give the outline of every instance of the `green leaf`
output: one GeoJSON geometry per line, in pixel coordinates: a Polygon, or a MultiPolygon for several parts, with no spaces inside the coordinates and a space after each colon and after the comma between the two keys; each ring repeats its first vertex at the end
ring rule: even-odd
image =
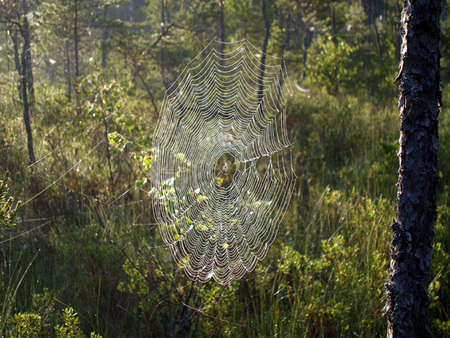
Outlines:
{"type": "Polygon", "coordinates": [[[203,223],[204,222],[199,222],[196,226],[196,228],[200,231],[206,231],[208,230],[208,226],[203,223]]]}
{"type": "Polygon", "coordinates": [[[143,185],[148,182],[147,178],[146,178],[136,181],[135,186],[137,188],[143,185]]]}
{"type": "Polygon", "coordinates": [[[209,199],[209,197],[203,195],[199,195],[198,197],[197,195],[197,201],[200,203],[204,201],[210,200],[209,199]]]}
{"type": "Polygon", "coordinates": [[[176,158],[184,162],[185,158],[185,154],[181,153],[177,153],[175,156],[175,158],[176,158]]]}

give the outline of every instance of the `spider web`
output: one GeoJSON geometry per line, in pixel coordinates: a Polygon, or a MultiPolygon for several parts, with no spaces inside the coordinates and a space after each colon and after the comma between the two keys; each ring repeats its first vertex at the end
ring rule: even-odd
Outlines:
{"type": "Polygon", "coordinates": [[[258,261],[265,257],[276,236],[279,224],[288,206],[297,177],[293,170],[286,125],[285,97],[281,86],[285,87],[292,94],[283,59],[265,55],[264,66],[260,60],[262,53],[246,40],[225,44],[223,54],[219,52],[221,42],[213,41],[192,60],[166,92],[153,139],[151,176],[154,216],[158,224],[163,241],[169,246],[175,262],[184,269],[188,277],[195,281],[206,282],[213,278],[223,286],[243,277],[245,273],[253,270],[258,261]]]}

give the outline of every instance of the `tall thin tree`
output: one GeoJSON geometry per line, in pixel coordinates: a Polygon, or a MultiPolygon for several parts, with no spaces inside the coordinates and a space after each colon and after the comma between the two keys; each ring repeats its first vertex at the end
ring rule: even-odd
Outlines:
{"type": "Polygon", "coordinates": [[[106,68],[108,51],[107,45],[107,41],[109,37],[109,27],[107,23],[107,20],[108,6],[103,7],[102,26],[102,31],[101,52],[101,66],[103,69],[106,68]]]}
{"type": "Polygon", "coordinates": [[[34,103],[34,80],[32,64],[31,47],[31,38],[28,19],[28,4],[26,0],[22,0],[23,21],[23,25],[22,32],[25,46],[24,46],[26,62],[26,77],[27,81],[29,101],[31,105],[34,103]]]}
{"type": "Polygon", "coordinates": [[[80,5],[82,5],[81,0],[73,0],[73,31],[74,53],[75,70],[74,73],[74,83],[75,95],[77,110],[77,115],[81,115],[81,104],[79,94],[78,87],[80,76],[80,29],[79,25],[80,13],[80,5]]]}
{"type": "MultiPolygon", "coordinates": [[[[224,0],[220,0],[218,1],[219,7],[219,15],[218,19],[219,23],[219,38],[222,43],[223,44],[220,44],[220,48],[219,52],[224,55],[224,50],[225,44],[224,46],[223,42],[225,42],[225,23],[224,4],[224,0]]],[[[224,62],[223,58],[222,60],[221,58],[221,64],[223,67],[224,62]]]]}
{"type": "Polygon", "coordinates": [[[74,46],[75,68],[75,82],[76,84],[80,75],[79,54],[79,4],[79,0],[74,0],[73,13],[73,32],[74,46]]]}
{"type": "Polygon", "coordinates": [[[31,38],[27,16],[28,14],[28,8],[26,0],[22,0],[21,3],[16,3],[9,7],[7,3],[0,3],[0,17],[7,25],[8,33],[13,43],[15,64],[19,79],[18,86],[19,98],[21,99],[23,107],[23,116],[27,137],[27,145],[29,157],[29,165],[33,164],[35,161],[32,132],[30,118],[31,107],[34,99],[34,91],[31,50],[31,38]],[[20,54],[20,44],[22,51],[20,54]],[[20,36],[23,41],[21,42],[20,36]]]}
{"type": "MultiPolygon", "coordinates": [[[[168,85],[166,80],[165,67],[165,62],[164,47],[162,44],[160,52],[160,69],[162,81],[167,90],[168,89],[168,85]]],[[[165,34],[166,28],[166,21],[165,12],[166,14],[165,5],[165,0],[161,0],[161,20],[160,24],[161,28],[161,36],[165,34]]]]}
{"type": "Polygon", "coordinates": [[[427,337],[431,335],[427,326],[429,301],[428,294],[430,264],[433,256],[432,244],[436,217],[436,189],[438,182],[438,165],[437,161],[438,143],[438,116],[441,104],[440,79],[440,56],[438,44],[440,37],[439,22],[442,0],[405,0],[403,4],[401,33],[402,39],[400,71],[396,81],[400,81],[400,93],[399,104],[401,120],[399,157],[400,161],[397,200],[397,219],[392,222],[393,238],[391,244],[391,259],[389,271],[389,281],[386,285],[387,295],[387,302],[384,310],[388,320],[388,337],[427,337]]]}
{"type": "MultiPolygon", "coordinates": [[[[265,30],[261,56],[261,63],[259,75],[258,94],[258,101],[261,101],[264,95],[263,90],[263,81],[265,73],[266,54],[267,50],[268,42],[270,35],[270,22],[267,15],[266,6],[266,0],[261,0],[261,13],[263,18],[265,30]]],[[[260,102],[260,109],[262,113],[262,102],[260,102]]]]}

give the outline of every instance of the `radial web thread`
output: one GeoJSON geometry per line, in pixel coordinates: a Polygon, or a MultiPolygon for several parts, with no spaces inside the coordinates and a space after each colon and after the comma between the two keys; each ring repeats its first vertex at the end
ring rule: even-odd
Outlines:
{"type": "Polygon", "coordinates": [[[225,43],[224,54],[220,53],[220,42],[212,41],[197,57],[192,60],[165,94],[153,140],[151,173],[153,210],[163,240],[169,247],[176,263],[182,267],[190,279],[204,283],[213,278],[220,284],[226,285],[243,277],[245,273],[253,270],[259,260],[263,259],[276,236],[279,224],[288,206],[297,177],[293,170],[286,125],[285,98],[282,87],[292,94],[283,59],[266,55],[264,71],[261,71],[261,52],[247,41],[225,43]]]}

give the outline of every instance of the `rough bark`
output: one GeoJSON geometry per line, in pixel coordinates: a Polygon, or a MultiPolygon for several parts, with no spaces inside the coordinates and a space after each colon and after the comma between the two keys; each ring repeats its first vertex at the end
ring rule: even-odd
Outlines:
{"type": "Polygon", "coordinates": [[[432,243],[434,235],[434,225],[436,217],[436,189],[438,182],[438,165],[437,161],[438,141],[438,116],[440,109],[440,57],[438,45],[440,36],[439,21],[442,0],[409,0],[403,2],[401,35],[402,41],[400,71],[396,80],[400,81],[400,93],[399,104],[401,120],[399,157],[400,161],[397,200],[397,218],[391,225],[393,236],[391,244],[391,259],[389,271],[389,281],[386,285],[387,295],[387,302],[384,310],[388,320],[388,337],[429,337],[430,333],[427,325],[429,300],[427,295],[430,265],[433,254],[432,243]]]}

